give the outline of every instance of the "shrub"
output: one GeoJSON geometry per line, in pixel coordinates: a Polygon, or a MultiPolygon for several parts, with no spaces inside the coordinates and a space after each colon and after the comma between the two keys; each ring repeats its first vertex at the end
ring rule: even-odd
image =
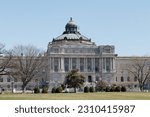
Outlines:
{"type": "Polygon", "coordinates": [[[96,83],[96,91],[105,91],[107,84],[107,82],[106,81],[102,81],[102,80],[96,83]]]}
{"type": "Polygon", "coordinates": [[[88,93],[89,91],[89,87],[87,86],[85,87],[84,88],[84,93],[88,93]]]}
{"type": "Polygon", "coordinates": [[[95,92],[95,88],[94,87],[90,87],[89,90],[89,92],[95,92]]]}
{"type": "Polygon", "coordinates": [[[42,89],[42,93],[48,93],[48,87],[43,87],[42,89]]]}
{"type": "Polygon", "coordinates": [[[124,86],[122,86],[121,89],[122,92],[126,92],[126,87],[124,86]]]}
{"type": "Polygon", "coordinates": [[[66,87],[63,83],[61,86],[64,91],[66,87]]]}
{"type": "Polygon", "coordinates": [[[110,91],[110,92],[114,92],[115,90],[115,86],[111,86],[110,91]]]}
{"type": "Polygon", "coordinates": [[[120,92],[121,90],[120,86],[116,86],[115,88],[115,92],[120,92]]]}
{"type": "Polygon", "coordinates": [[[112,87],[107,86],[105,90],[106,92],[110,92],[111,88],[112,87]]]}
{"type": "Polygon", "coordinates": [[[53,87],[52,89],[52,93],[56,93],[56,87],[53,87]]]}
{"type": "Polygon", "coordinates": [[[56,93],[61,93],[63,89],[62,88],[61,86],[60,86],[56,88],[56,93]]]}
{"type": "Polygon", "coordinates": [[[40,93],[40,89],[37,87],[34,88],[34,93],[40,93]]]}

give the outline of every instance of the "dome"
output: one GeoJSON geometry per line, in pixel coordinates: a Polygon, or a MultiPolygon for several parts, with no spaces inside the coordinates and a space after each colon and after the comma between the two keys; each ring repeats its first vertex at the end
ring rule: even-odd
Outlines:
{"type": "Polygon", "coordinates": [[[67,23],[65,27],[67,28],[68,27],[77,27],[76,23],[72,20],[72,17],[71,17],[69,22],[67,23]]]}
{"type": "Polygon", "coordinates": [[[78,28],[78,27],[74,21],[73,21],[71,17],[70,20],[67,24],[66,23],[65,30],[62,35],[59,36],[53,39],[53,42],[61,41],[65,40],[66,41],[79,41],[83,40],[84,41],[91,42],[91,39],[88,38],[80,34],[81,33],[77,30],[78,28]]]}

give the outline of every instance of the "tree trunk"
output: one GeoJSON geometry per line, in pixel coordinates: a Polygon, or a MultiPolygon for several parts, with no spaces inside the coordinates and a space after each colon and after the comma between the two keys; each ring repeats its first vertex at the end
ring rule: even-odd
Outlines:
{"type": "Polygon", "coordinates": [[[76,92],[76,87],[74,87],[74,91],[76,94],[77,90],[76,92]]]}
{"type": "Polygon", "coordinates": [[[140,91],[143,92],[144,88],[144,87],[141,83],[140,85],[140,91]]]}
{"type": "Polygon", "coordinates": [[[26,93],[25,92],[26,85],[24,83],[22,86],[22,93],[26,93]]]}

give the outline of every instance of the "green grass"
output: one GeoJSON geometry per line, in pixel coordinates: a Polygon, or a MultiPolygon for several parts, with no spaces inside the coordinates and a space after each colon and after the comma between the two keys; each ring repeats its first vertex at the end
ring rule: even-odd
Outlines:
{"type": "Polygon", "coordinates": [[[52,93],[48,94],[9,94],[11,93],[7,94],[0,94],[0,100],[150,100],[150,93],[138,92],[99,92],[97,93],[67,93],[51,94],[52,93]]]}

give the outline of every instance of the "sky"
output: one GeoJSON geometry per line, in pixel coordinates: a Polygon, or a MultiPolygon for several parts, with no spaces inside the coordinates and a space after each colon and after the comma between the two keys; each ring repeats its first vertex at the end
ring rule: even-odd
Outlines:
{"type": "Polygon", "coordinates": [[[150,56],[150,0],[0,0],[0,43],[5,44],[5,49],[10,49],[17,45],[33,45],[38,48],[46,51],[48,43],[52,41],[52,39],[62,34],[65,29],[65,25],[69,20],[71,16],[79,27],[81,34],[89,38],[98,45],[115,45],[115,53],[119,56],[150,56]]]}

